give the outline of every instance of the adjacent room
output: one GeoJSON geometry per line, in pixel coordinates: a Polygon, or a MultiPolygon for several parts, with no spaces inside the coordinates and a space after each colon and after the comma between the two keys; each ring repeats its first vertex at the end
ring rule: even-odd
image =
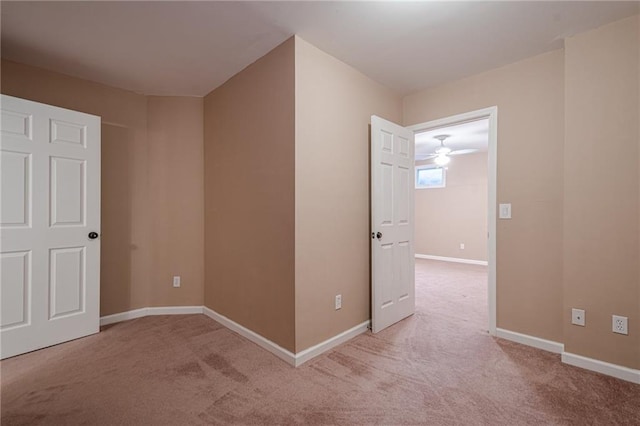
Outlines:
{"type": "Polygon", "coordinates": [[[174,424],[638,424],[640,413],[640,2],[269,2],[71,2],[1,2],[0,169],[0,419],[3,425],[174,424]]]}
{"type": "Polygon", "coordinates": [[[488,233],[489,137],[489,120],[485,118],[422,131],[415,134],[415,233],[416,289],[426,291],[429,305],[424,307],[439,305],[445,314],[459,316],[489,331],[488,249],[489,245],[488,233]]]}

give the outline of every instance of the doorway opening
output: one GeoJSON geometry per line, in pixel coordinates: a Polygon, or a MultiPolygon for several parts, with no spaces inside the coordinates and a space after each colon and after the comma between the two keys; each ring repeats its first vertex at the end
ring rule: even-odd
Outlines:
{"type": "Polygon", "coordinates": [[[455,297],[459,302],[438,304],[444,311],[461,310],[470,310],[469,315],[486,321],[488,333],[496,335],[496,218],[497,156],[497,107],[492,107],[408,127],[415,135],[415,217],[416,299],[420,298],[420,292],[427,292],[426,297],[455,297]],[[421,282],[429,282],[425,288],[420,289],[421,282]]]}

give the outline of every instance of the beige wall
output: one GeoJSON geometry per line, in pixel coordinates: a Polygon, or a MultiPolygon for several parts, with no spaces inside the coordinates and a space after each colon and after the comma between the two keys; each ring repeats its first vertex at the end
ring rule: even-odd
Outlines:
{"type": "Polygon", "coordinates": [[[291,351],[299,352],[370,318],[369,234],[369,121],[372,113],[407,126],[494,105],[498,107],[498,201],[513,204],[513,219],[497,221],[497,327],[565,343],[566,351],[640,369],[640,119],[640,25],[636,16],[566,40],[566,48],[401,98],[362,74],[295,36],[201,99],[150,97],[11,62],[2,60],[2,93],[102,116],[102,205],[101,316],[147,306],[198,305],[202,303],[291,351]],[[629,336],[614,335],[610,330],[612,313],[629,316],[629,336]],[[569,326],[570,307],[586,308],[587,328],[569,326]],[[171,289],[171,275],[183,276],[183,288],[171,289]],[[343,309],[334,311],[334,295],[343,294],[343,309]]]}
{"type": "Polygon", "coordinates": [[[370,319],[369,206],[369,131],[370,115],[375,114],[396,122],[401,122],[401,97],[296,36],[295,40],[296,114],[295,160],[295,280],[296,352],[301,351],[370,319]],[[334,299],[337,294],[343,295],[342,310],[334,310],[334,299]]]}
{"type": "Polygon", "coordinates": [[[565,40],[565,49],[545,54],[485,73],[409,96],[404,99],[404,123],[408,125],[494,105],[498,105],[498,202],[512,202],[514,219],[498,222],[497,283],[498,327],[564,343],[565,351],[633,368],[640,368],[640,338],[636,331],[640,328],[640,115],[640,24],[637,16],[565,40]],[[629,336],[612,334],[611,314],[629,316],[629,336]],[[570,325],[570,309],[574,307],[586,309],[586,328],[570,325]]]}
{"type": "Polygon", "coordinates": [[[640,293],[639,254],[639,170],[639,71],[638,36],[640,29],[638,17],[633,17],[566,40],[565,107],[565,144],[564,167],[565,196],[564,211],[564,342],[566,351],[634,368],[640,368],[640,305],[637,298],[640,293]],[[629,316],[629,336],[624,336],[611,333],[611,314],[629,316]],[[586,309],[586,327],[570,326],[570,308],[586,309]]]}
{"type": "Polygon", "coordinates": [[[150,275],[150,306],[183,305],[202,305],[204,296],[204,194],[203,99],[192,97],[161,97],[149,96],[147,104],[148,111],[147,128],[149,141],[148,154],[149,179],[148,192],[152,214],[149,219],[152,230],[151,236],[152,261],[150,275]],[[172,278],[175,274],[181,276],[181,288],[172,288],[172,278]]]}
{"type": "Polygon", "coordinates": [[[210,308],[291,351],[295,351],[294,272],[294,146],[295,128],[294,113],[294,39],[287,41],[236,75],[205,97],[205,228],[206,264],[205,305],[210,308]]]}
{"type": "MultiPolygon", "coordinates": [[[[467,155],[453,156],[446,172],[446,187],[439,188],[415,189],[415,253],[420,254],[486,261],[487,257],[488,167],[488,152],[481,152],[467,155]],[[464,249],[459,248],[461,243],[465,245],[464,249]]],[[[434,163],[431,161],[416,162],[416,167],[434,163]]]]}
{"type": "Polygon", "coordinates": [[[497,198],[499,203],[512,202],[513,219],[497,221],[497,327],[556,341],[562,341],[562,269],[563,197],[564,55],[561,49],[465,79],[404,97],[404,125],[411,125],[491,106],[498,106],[498,167],[497,198]]]}
{"type": "MultiPolygon", "coordinates": [[[[194,236],[202,234],[202,219],[196,220],[203,202],[194,188],[202,187],[202,178],[198,176],[198,170],[202,171],[202,157],[196,153],[198,144],[197,133],[190,132],[183,142],[191,148],[182,155],[179,164],[167,156],[160,154],[165,149],[174,151],[181,142],[161,136],[161,131],[170,129],[171,125],[159,123],[157,119],[163,112],[155,109],[151,121],[147,120],[147,97],[135,93],[13,62],[2,60],[2,93],[39,102],[98,115],[102,118],[101,256],[101,316],[153,305],[202,304],[202,272],[203,249],[194,236]],[[158,253],[163,258],[186,260],[175,264],[184,270],[187,279],[183,288],[170,292],[171,281],[163,282],[156,268],[161,262],[158,253]],[[185,203],[181,208],[190,213],[167,220],[165,213],[153,210],[163,203],[157,196],[178,199],[185,203]],[[178,174],[173,185],[162,193],[153,189],[152,180],[163,177],[164,171],[173,169],[178,174]],[[185,237],[176,245],[174,240],[158,240],[155,235],[169,228],[174,235],[184,233],[185,237]],[[195,220],[181,222],[185,216],[195,220]]],[[[181,126],[197,121],[197,107],[189,112],[195,116],[187,119],[185,112],[177,121],[181,126]]]]}

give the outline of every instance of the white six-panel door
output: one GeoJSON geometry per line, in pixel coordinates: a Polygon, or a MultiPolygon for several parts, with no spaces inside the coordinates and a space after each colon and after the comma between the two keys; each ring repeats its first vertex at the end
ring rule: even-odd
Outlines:
{"type": "Polygon", "coordinates": [[[372,231],[371,235],[372,265],[372,329],[375,333],[413,314],[415,309],[414,211],[414,136],[412,131],[376,116],[371,117],[371,217],[372,231]]]}
{"type": "Polygon", "coordinates": [[[0,136],[0,346],[1,359],[99,332],[99,282],[100,250],[99,238],[89,239],[90,232],[100,233],[100,117],[2,95],[0,102],[1,117],[0,136]]]}

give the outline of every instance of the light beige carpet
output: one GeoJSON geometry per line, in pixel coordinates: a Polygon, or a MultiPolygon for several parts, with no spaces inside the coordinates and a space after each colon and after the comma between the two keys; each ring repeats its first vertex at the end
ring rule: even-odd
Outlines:
{"type": "Polygon", "coordinates": [[[486,267],[418,260],[417,265],[417,314],[378,334],[364,334],[296,369],[202,315],[148,317],[112,325],[97,335],[3,361],[1,365],[1,425],[81,425],[324,424],[441,425],[640,424],[640,386],[562,364],[557,355],[489,337],[486,332],[486,267]]]}

